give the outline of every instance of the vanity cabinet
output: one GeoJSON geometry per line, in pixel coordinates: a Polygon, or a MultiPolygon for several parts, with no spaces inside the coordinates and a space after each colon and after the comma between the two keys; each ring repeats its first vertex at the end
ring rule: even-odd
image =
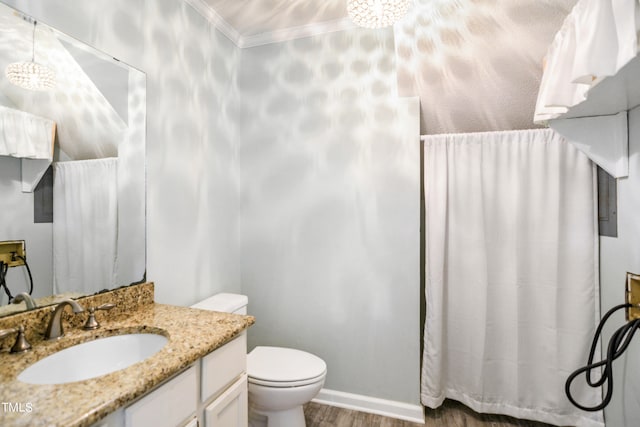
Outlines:
{"type": "Polygon", "coordinates": [[[248,426],[248,399],[246,365],[246,332],[243,332],[240,336],[219,349],[201,359],[201,404],[204,409],[204,427],[248,426]]]}
{"type": "Polygon", "coordinates": [[[188,425],[197,410],[198,388],[197,368],[194,364],[184,372],[173,378],[124,409],[125,427],[146,426],[160,426],[175,427],[188,425]]]}
{"type": "Polygon", "coordinates": [[[248,424],[248,407],[247,378],[245,374],[238,380],[221,395],[210,403],[204,410],[204,427],[214,427],[241,426],[246,427],[248,424]]]}
{"type": "Polygon", "coordinates": [[[246,332],[197,361],[184,371],[170,379],[134,402],[96,423],[91,427],[248,427],[248,399],[246,365],[246,332]]]}

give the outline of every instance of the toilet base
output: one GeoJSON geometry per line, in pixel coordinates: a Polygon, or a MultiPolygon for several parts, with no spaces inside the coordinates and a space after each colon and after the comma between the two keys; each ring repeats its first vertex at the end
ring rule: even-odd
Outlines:
{"type": "Polygon", "coordinates": [[[286,410],[268,412],[249,407],[249,425],[252,427],[306,427],[306,424],[302,405],[286,410]]]}

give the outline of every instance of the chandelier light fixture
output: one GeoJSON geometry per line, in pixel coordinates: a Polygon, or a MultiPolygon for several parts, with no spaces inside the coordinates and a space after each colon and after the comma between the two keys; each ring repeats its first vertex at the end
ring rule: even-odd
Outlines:
{"type": "Polygon", "coordinates": [[[5,73],[9,81],[13,84],[22,88],[35,91],[44,91],[49,90],[55,87],[55,82],[56,76],[54,70],[45,65],[35,62],[35,35],[37,22],[33,21],[32,49],[32,60],[29,62],[18,62],[9,64],[5,69],[5,73]]]}
{"type": "Polygon", "coordinates": [[[408,10],[411,4],[411,0],[348,0],[347,9],[349,16],[356,25],[367,28],[382,28],[392,25],[404,17],[408,10]]]}

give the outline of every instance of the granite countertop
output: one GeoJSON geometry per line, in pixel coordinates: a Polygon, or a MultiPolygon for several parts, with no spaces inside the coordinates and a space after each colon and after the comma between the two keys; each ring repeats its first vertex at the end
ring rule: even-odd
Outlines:
{"type": "Polygon", "coordinates": [[[12,411],[0,406],[0,426],[47,426],[81,427],[88,426],[148,392],[163,381],[180,372],[197,360],[234,338],[255,322],[253,317],[152,303],[139,307],[139,309],[102,322],[101,328],[93,331],[86,331],[65,325],[65,335],[57,341],[36,340],[31,342],[33,349],[23,354],[0,353],[0,405],[14,404],[12,411]],[[122,370],[93,379],[58,385],[33,385],[20,382],[16,378],[22,370],[37,361],[61,349],[83,342],[99,338],[128,333],[157,333],[168,337],[169,341],[160,351],[147,359],[122,370]]]}

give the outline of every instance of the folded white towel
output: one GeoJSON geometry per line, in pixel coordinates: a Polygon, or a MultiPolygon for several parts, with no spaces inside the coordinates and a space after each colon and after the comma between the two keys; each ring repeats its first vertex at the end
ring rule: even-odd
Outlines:
{"type": "Polygon", "coordinates": [[[0,155],[34,159],[44,159],[51,160],[53,155],[53,146],[55,134],[55,122],[52,120],[21,111],[1,106],[0,107],[0,155]]]}
{"type": "Polygon", "coordinates": [[[606,77],[614,75],[638,54],[640,27],[640,2],[636,0],[579,0],[565,20],[560,30],[556,35],[547,53],[546,60],[546,68],[541,81],[534,118],[534,123],[542,123],[560,116],[570,108],[586,99],[591,88],[606,77]]]}

